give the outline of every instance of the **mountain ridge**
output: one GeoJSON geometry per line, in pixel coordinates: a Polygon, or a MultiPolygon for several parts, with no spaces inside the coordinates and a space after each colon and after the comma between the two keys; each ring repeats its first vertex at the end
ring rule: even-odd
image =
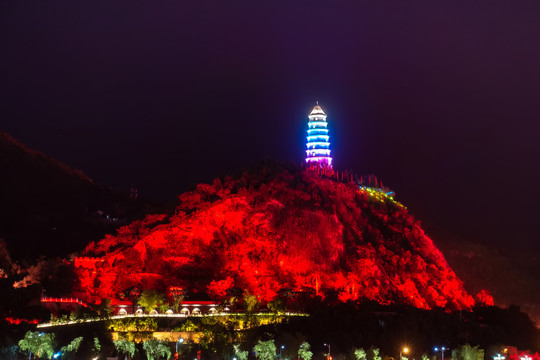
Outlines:
{"type": "Polygon", "coordinates": [[[141,216],[151,206],[147,201],[131,200],[129,196],[104,187],[98,184],[82,172],[47,156],[41,152],[31,149],[4,132],[0,132],[0,166],[2,173],[0,180],[0,196],[2,203],[0,210],[0,236],[8,245],[10,253],[16,258],[34,258],[40,255],[51,256],[64,256],[85,246],[89,241],[98,239],[122,225],[141,216]]]}

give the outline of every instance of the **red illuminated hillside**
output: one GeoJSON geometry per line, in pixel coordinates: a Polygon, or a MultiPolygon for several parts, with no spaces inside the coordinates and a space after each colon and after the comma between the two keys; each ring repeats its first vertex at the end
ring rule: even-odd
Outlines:
{"type": "Polygon", "coordinates": [[[175,215],[153,215],[120,229],[117,233],[87,247],[85,256],[99,258],[77,263],[81,292],[90,302],[105,298],[118,298],[123,291],[132,287],[156,289],[165,292],[169,286],[179,286],[193,292],[205,292],[217,299],[228,297],[232,289],[247,289],[265,303],[282,294],[337,295],[340,300],[370,299],[383,303],[406,303],[422,308],[445,307],[451,309],[469,308],[475,303],[431,239],[425,235],[419,224],[403,206],[381,192],[360,189],[358,185],[325,178],[310,170],[281,167],[271,164],[243,174],[237,178],[217,179],[212,185],[200,184],[195,191],[181,195],[175,215]]]}

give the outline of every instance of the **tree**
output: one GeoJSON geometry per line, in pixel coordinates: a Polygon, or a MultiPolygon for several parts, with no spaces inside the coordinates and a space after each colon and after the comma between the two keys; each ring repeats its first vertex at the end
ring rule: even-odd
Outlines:
{"type": "Polygon", "coordinates": [[[310,344],[306,342],[303,342],[300,346],[298,352],[298,357],[302,360],[311,360],[313,354],[310,350],[310,344]]]}
{"type": "Polygon", "coordinates": [[[158,306],[159,313],[164,314],[169,310],[169,305],[167,304],[162,304],[158,306]]]}
{"type": "Polygon", "coordinates": [[[235,355],[236,356],[238,360],[247,360],[249,352],[247,351],[242,351],[239,344],[236,344],[233,346],[235,355]]]}
{"type": "Polygon", "coordinates": [[[276,354],[276,347],[274,343],[274,340],[264,341],[259,340],[257,344],[255,345],[253,349],[255,353],[256,356],[261,360],[275,360],[276,354]]]}
{"type": "Polygon", "coordinates": [[[372,359],[375,360],[382,360],[382,357],[380,355],[380,350],[377,348],[373,348],[371,349],[372,353],[372,359]]]}
{"type": "Polygon", "coordinates": [[[456,349],[452,350],[452,359],[457,360],[484,360],[484,350],[479,348],[479,346],[472,347],[468,343],[456,349]]]}
{"type": "Polygon", "coordinates": [[[178,313],[180,309],[180,307],[185,295],[184,294],[184,290],[177,290],[171,292],[171,296],[173,301],[172,307],[175,313],[178,313]]]}
{"type": "Polygon", "coordinates": [[[138,304],[143,307],[146,312],[150,311],[156,308],[157,305],[165,302],[165,297],[161,294],[153,290],[147,290],[144,290],[138,300],[138,304]]]}
{"type": "Polygon", "coordinates": [[[0,357],[1,359],[10,360],[20,359],[18,348],[15,344],[10,346],[4,346],[0,347],[0,357]]]}
{"type": "Polygon", "coordinates": [[[65,353],[69,352],[76,353],[78,350],[80,346],[83,339],[83,337],[78,337],[71,341],[71,343],[61,348],[61,353],[65,353]]]}
{"type": "Polygon", "coordinates": [[[101,349],[101,345],[98,338],[96,337],[94,337],[93,341],[92,354],[96,356],[100,353],[101,349]]]}
{"type": "Polygon", "coordinates": [[[135,353],[135,344],[132,342],[122,339],[124,340],[113,341],[115,347],[118,353],[127,355],[130,360],[134,355],[135,353]]]}
{"type": "Polygon", "coordinates": [[[98,314],[100,317],[109,318],[113,313],[113,308],[111,305],[111,299],[105,298],[107,299],[102,299],[100,304],[97,310],[98,314]]]}
{"type": "Polygon", "coordinates": [[[354,355],[356,360],[367,360],[367,355],[365,350],[361,348],[360,349],[356,349],[354,352],[354,355]]]}
{"type": "Polygon", "coordinates": [[[35,358],[41,358],[45,356],[49,359],[51,359],[54,353],[55,339],[55,335],[51,333],[43,333],[28,331],[25,335],[25,337],[19,341],[18,346],[24,351],[29,351],[29,359],[31,359],[33,353],[35,358]]]}
{"type": "Polygon", "coordinates": [[[257,297],[249,292],[250,291],[245,290],[243,296],[244,305],[245,309],[247,312],[251,312],[255,310],[256,309],[258,305],[258,301],[257,297]]]}
{"type": "Polygon", "coordinates": [[[477,305],[488,306],[494,306],[494,301],[493,297],[489,291],[490,290],[484,289],[483,288],[476,296],[479,304],[477,305]]]}
{"type": "Polygon", "coordinates": [[[284,303],[281,299],[277,298],[272,301],[268,302],[267,306],[270,311],[277,314],[278,313],[282,313],[286,311],[286,307],[284,303]]]}
{"type": "Polygon", "coordinates": [[[137,287],[134,286],[125,290],[120,296],[121,300],[126,298],[132,301],[133,308],[133,312],[135,312],[135,305],[137,300],[140,296],[141,294],[141,290],[137,287]]]}
{"type": "Polygon", "coordinates": [[[156,360],[161,358],[165,358],[168,360],[171,356],[171,352],[168,346],[157,340],[148,340],[143,343],[143,348],[145,351],[148,360],[156,360]]]}

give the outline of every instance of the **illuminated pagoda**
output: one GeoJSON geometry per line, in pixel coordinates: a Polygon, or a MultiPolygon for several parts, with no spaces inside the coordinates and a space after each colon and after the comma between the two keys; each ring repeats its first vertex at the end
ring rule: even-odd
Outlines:
{"type": "Polygon", "coordinates": [[[330,155],[331,150],[329,148],[330,145],[326,118],[328,118],[326,114],[317,102],[317,104],[310,113],[308,125],[307,147],[306,154],[307,152],[306,163],[308,165],[317,165],[324,167],[332,168],[332,159],[330,155]]]}

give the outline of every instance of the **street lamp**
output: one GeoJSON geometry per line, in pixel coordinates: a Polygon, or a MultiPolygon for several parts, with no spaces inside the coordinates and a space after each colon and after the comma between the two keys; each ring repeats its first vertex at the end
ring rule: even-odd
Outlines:
{"type": "MultiPolygon", "coordinates": [[[[444,352],[445,350],[449,350],[449,349],[443,346],[444,347],[439,347],[441,348],[436,347],[434,348],[435,352],[439,351],[440,349],[441,353],[441,356],[442,360],[444,360],[444,352]]],[[[502,360],[501,358],[500,360],[502,360]]]]}
{"type": "Polygon", "coordinates": [[[323,345],[328,347],[328,357],[332,356],[331,355],[331,346],[330,344],[326,344],[326,343],[323,345]]]}
{"type": "Polygon", "coordinates": [[[402,354],[407,354],[409,352],[409,348],[407,347],[403,347],[400,352],[399,360],[401,360],[402,356],[402,354]]]}
{"type": "Polygon", "coordinates": [[[280,350],[280,360],[282,359],[282,350],[286,347],[283,345],[281,345],[280,350]]]}
{"type": "Polygon", "coordinates": [[[181,345],[184,341],[184,340],[183,338],[179,338],[177,342],[176,343],[176,353],[178,353],[178,346],[179,342],[181,345]]]}

